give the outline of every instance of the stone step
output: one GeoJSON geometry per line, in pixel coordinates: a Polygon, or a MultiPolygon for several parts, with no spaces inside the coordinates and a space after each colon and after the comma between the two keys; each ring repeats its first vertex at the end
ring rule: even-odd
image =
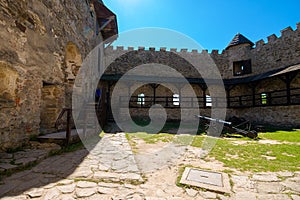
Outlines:
{"type": "MultiPolygon", "coordinates": [[[[66,131],[59,131],[61,132],[52,133],[40,136],[37,137],[38,141],[42,143],[55,143],[61,145],[63,145],[66,139],[66,131]]],[[[80,137],[84,134],[82,129],[72,129],[71,132],[70,140],[70,144],[76,143],[80,141],[80,137]]]]}

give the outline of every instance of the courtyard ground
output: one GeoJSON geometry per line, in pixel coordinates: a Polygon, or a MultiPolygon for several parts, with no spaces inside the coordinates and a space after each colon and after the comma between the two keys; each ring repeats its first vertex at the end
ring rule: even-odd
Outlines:
{"type": "Polygon", "coordinates": [[[296,200],[300,199],[300,157],[299,130],[289,132],[277,132],[260,134],[260,140],[252,140],[245,138],[224,138],[216,140],[216,144],[208,156],[202,157],[207,153],[201,148],[206,138],[205,136],[194,136],[191,141],[189,136],[180,137],[170,134],[159,134],[151,135],[144,133],[127,134],[123,133],[113,134],[105,134],[102,139],[90,153],[84,148],[75,151],[49,157],[33,167],[3,178],[0,184],[0,199],[139,199],[156,200],[171,199],[235,199],[240,200],[247,199],[279,199],[296,200]],[[224,194],[187,186],[179,183],[183,170],[186,166],[226,173],[229,175],[231,189],[228,194],[224,194]]]}

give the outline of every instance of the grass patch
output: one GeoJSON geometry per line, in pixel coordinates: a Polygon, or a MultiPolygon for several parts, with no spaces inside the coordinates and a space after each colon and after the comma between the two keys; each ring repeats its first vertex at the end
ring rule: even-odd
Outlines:
{"type": "MultiPolygon", "coordinates": [[[[219,161],[224,163],[225,167],[233,168],[241,171],[262,172],[267,172],[269,171],[273,172],[280,171],[300,171],[300,145],[296,144],[262,144],[257,141],[242,137],[243,138],[233,137],[231,138],[216,138],[216,144],[208,156],[214,158],[219,161]],[[246,140],[250,142],[243,144],[233,143],[236,141],[244,141],[246,140]]],[[[150,134],[139,132],[135,133],[126,134],[126,136],[133,148],[133,150],[136,145],[134,138],[142,139],[147,143],[153,144],[160,141],[165,142],[172,142],[187,145],[191,144],[191,146],[201,148],[206,137],[201,135],[192,136],[188,135],[177,135],[164,133],[156,134],[150,134]]],[[[292,142],[300,142],[300,131],[278,131],[270,133],[260,133],[260,138],[292,142]]],[[[178,177],[179,181],[182,177],[178,177]]]]}
{"type": "MultiPolygon", "coordinates": [[[[226,167],[234,168],[243,171],[251,171],[255,172],[268,171],[299,171],[300,167],[300,158],[299,154],[300,150],[300,145],[286,144],[261,144],[256,141],[252,140],[245,144],[236,145],[232,142],[237,141],[250,140],[247,138],[234,138],[226,139],[218,138],[216,144],[213,149],[209,154],[210,157],[213,157],[217,160],[223,162],[226,167]]],[[[260,135],[261,138],[266,139],[276,139],[280,141],[298,142],[300,133],[297,131],[290,132],[286,131],[278,131],[276,132],[268,133],[264,133],[260,135]]],[[[193,141],[192,146],[201,148],[205,137],[201,136],[196,136],[193,141]]]]}
{"type": "Polygon", "coordinates": [[[247,144],[239,145],[234,144],[230,141],[226,140],[218,139],[217,144],[210,153],[209,156],[214,157],[225,164],[225,166],[234,168],[243,171],[251,171],[255,172],[268,171],[276,172],[274,171],[299,171],[300,161],[299,155],[300,149],[300,145],[282,144],[278,145],[266,144],[259,144],[256,142],[251,142],[247,144]],[[267,157],[275,158],[268,161],[267,157]]]}
{"type": "Polygon", "coordinates": [[[200,147],[201,149],[205,136],[195,136],[193,141],[191,145],[192,146],[196,147],[200,147]]]}
{"type": "Polygon", "coordinates": [[[103,131],[99,134],[100,138],[103,138],[105,134],[105,132],[103,131]]]}
{"type": "Polygon", "coordinates": [[[194,136],[193,135],[179,134],[181,135],[177,135],[173,138],[172,142],[176,144],[183,145],[189,145],[193,142],[194,138],[194,136]]]}
{"type": "Polygon", "coordinates": [[[182,166],[181,168],[180,166],[178,173],[179,175],[176,180],[176,185],[179,187],[186,187],[186,185],[180,183],[180,181],[182,177],[184,171],[186,167],[192,167],[190,166],[182,166]]]}
{"type": "Polygon", "coordinates": [[[160,141],[163,142],[169,142],[173,141],[174,135],[166,133],[153,134],[149,134],[145,132],[139,132],[135,133],[128,133],[126,134],[126,138],[130,141],[135,138],[141,139],[145,141],[146,143],[150,144],[154,144],[160,141]]]}
{"type": "MultiPolygon", "coordinates": [[[[194,140],[194,135],[183,134],[177,135],[179,134],[160,133],[156,134],[151,134],[144,132],[138,132],[136,133],[128,133],[127,132],[126,137],[129,142],[131,146],[136,146],[136,141],[135,143],[134,138],[142,139],[143,140],[148,144],[154,144],[158,142],[164,142],[169,143],[167,142],[172,142],[176,144],[183,145],[190,145],[194,140]]],[[[198,136],[197,137],[199,138],[203,138],[204,137],[198,136]]]]}
{"type": "Polygon", "coordinates": [[[300,142],[300,130],[295,130],[291,131],[280,131],[272,132],[260,133],[259,136],[260,138],[265,139],[275,140],[279,141],[294,142],[300,142]]]}
{"type": "Polygon", "coordinates": [[[129,143],[129,144],[131,147],[133,153],[136,154],[138,153],[137,144],[135,140],[133,140],[134,138],[133,134],[130,134],[126,133],[125,136],[129,143]]]}

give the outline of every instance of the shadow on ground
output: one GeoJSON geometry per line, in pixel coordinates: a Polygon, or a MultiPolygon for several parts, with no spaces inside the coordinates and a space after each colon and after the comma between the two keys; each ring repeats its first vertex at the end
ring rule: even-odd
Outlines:
{"type": "Polygon", "coordinates": [[[72,152],[64,153],[59,155],[55,155],[44,160],[39,163],[35,166],[30,169],[26,169],[20,172],[14,173],[11,176],[5,177],[0,181],[0,197],[9,196],[14,196],[19,195],[33,188],[47,187],[62,180],[71,178],[71,176],[75,175],[79,177],[81,174],[85,175],[86,171],[78,169],[78,167],[84,160],[89,154],[89,152],[87,149],[91,150],[97,145],[100,140],[99,135],[96,139],[95,137],[89,139],[89,142],[87,148],[82,147],[82,149],[72,152]]]}

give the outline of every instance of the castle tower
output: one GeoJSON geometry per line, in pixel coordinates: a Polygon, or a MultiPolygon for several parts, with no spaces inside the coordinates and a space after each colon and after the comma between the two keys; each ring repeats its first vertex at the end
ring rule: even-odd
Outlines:
{"type": "Polygon", "coordinates": [[[251,47],[255,44],[252,42],[247,38],[241,34],[239,33],[237,33],[232,40],[228,45],[226,48],[226,50],[230,48],[235,46],[242,45],[242,44],[246,46],[249,46],[250,44],[251,47]]]}
{"type": "Polygon", "coordinates": [[[229,59],[229,67],[231,72],[232,72],[231,76],[241,76],[246,75],[252,73],[251,60],[251,50],[254,45],[254,43],[252,42],[244,36],[239,33],[234,36],[234,37],[225,49],[229,59]]]}

